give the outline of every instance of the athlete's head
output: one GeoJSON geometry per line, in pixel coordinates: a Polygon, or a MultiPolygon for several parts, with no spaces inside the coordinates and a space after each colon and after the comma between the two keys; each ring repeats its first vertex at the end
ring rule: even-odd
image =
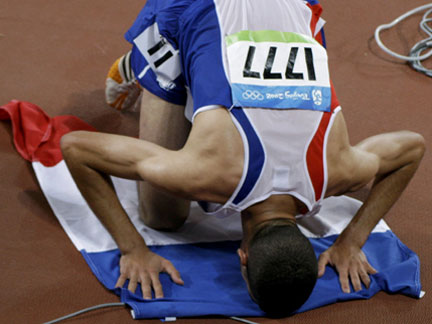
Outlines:
{"type": "Polygon", "coordinates": [[[238,250],[242,264],[242,272],[248,285],[251,296],[263,310],[271,317],[283,317],[289,315],[300,307],[308,298],[317,280],[317,260],[313,249],[309,241],[300,231],[294,222],[285,220],[266,221],[253,235],[247,245],[247,252],[238,250]]]}

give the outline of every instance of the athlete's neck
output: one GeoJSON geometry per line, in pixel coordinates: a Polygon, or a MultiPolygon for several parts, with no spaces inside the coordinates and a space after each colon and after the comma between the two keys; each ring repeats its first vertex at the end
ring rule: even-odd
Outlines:
{"type": "Polygon", "coordinates": [[[298,203],[294,197],[287,195],[273,195],[263,201],[253,205],[244,210],[241,215],[242,219],[243,237],[241,248],[246,252],[250,240],[257,231],[266,223],[270,221],[277,221],[282,223],[287,222],[295,223],[296,221],[295,215],[298,215],[298,203]]]}

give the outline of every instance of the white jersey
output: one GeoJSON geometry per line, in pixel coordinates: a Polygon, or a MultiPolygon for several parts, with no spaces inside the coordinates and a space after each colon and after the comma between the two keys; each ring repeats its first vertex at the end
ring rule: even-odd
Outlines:
{"type": "Polygon", "coordinates": [[[141,84],[150,91],[168,101],[182,105],[187,97],[186,115],[191,120],[199,113],[222,106],[228,108],[242,136],[245,150],[245,162],[243,176],[234,194],[225,205],[200,203],[206,211],[227,214],[240,211],[274,194],[290,194],[302,201],[311,212],[324,196],[326,181],[325,142],[338,105],[329,77],[326,51],[323,45],[321,6],[314,0],[149,0],[137,20],[127,34],[127,38],[134,46],[132,53],[132,66],[141,84]]]}
{"type": "Polygon", "coordinates": [[[200,203],[206,213],[224,217],[240,212],[250,206],[266,199],[272,195],[285,194],[294,196],[306,205],[309,215],[318,212],[327,187],[327,175],[326,152],[327,138],[336,115],[340,108],[338,107],[331,112],[324,112],[300,110],[273,110],[252,108],[248,109],[232,109],[231,111],[234,121],[242,136],[245,153],[244,171],[241,180],[232,196],[224,205],[213,203],[200,203]]]}

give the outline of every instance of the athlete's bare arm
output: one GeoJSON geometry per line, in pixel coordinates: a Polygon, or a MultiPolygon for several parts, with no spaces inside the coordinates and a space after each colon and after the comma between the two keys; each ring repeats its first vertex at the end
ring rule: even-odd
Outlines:
{"type": "Polygon", "coordinates": [[[74,132],[62,137],[62,150],[65,161],[77,185],[90,207],[114,238],[123,256],[127,256],[134,260],[134,267],[125,267],[122,263],[129,258],[122,258],[120,266],[121,274],[117,284],[120,285],[129,279],[128,289],[134,292],[139,281],[141,284],[144,298],[151,298],[152,287],[157,298],[164,296],[159,279],[159,272],[167,272],[175,283],[183,284],[178,272],[169,261],[153,253],[147,248],[143,239],[136,230],[118,200],[108,174],[128,179],[143,180],[173,195],[190,200],[205,200],[223,203],[230,197],[241,177],[243,164],[243,149],[240,137],[225,109],[216,109],[198,115],[185,147],[178,151],[168,150],[150,142],[123,136],[90,132],[74,132]]]}
{"type": "MultiPolygon", "coordinates": [[[[87,132],[74,132],[62,137],[62,149],[65,161],[78,187],[91,208],[115,240],[122,254],[122,258],[120,262],[120,276],[116,286],[121,286],[125,280],[129,279],[128,289],[134,293],[138,282],[142,282],[142,290],[144,298],[151,298],[151,287],[154,287],[155,297],[162,297],[163,293],[159,281],[159,272],[168,272],[173,281],[179,284],[183,283],[179,274],[170,262],[150,252],[143,239],[138,233],[120,204],[108,175],[114,175],[130,179],[141,180],[140,163],[152,164],[165,157],[166,161],[171,161],[170,156],[174,153],[150,143],[131,138],[115,135],[87,132]],[[133,266],[123,263],[133,259],[133,266]]],[[[154,176],[158,177],[158,170],[154,170],[154,176]]]]}
{"type": "Polygon", "coordinates": [[[374,181],[367,199],[347,227],[329,249],[320,256],[319,263],[319,276],[324,275],[326,264],[331,264],[338,270],[341,287],[344,292],[350,292],[349,278],[355,291],[362,290],[361,281],[368,288],[370,281],[369,275],[377,271],[369,264],[361,249],[373,229],[395,203],[413,176],[424,154],[425,146],[423,137],[416,133],[404,131],[382,134],[368,138],[353,147],[349,145],[347,132],[343,117],[340,113],[336,120],[329,137],[328,164],[329,176],[328,195],[337,195],[356,190],[373,180],[374,181]]]}

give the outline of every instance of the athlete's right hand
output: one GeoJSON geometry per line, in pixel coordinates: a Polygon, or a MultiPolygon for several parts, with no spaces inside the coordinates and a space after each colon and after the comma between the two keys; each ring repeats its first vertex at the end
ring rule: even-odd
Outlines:
{"type": "Polygon", "coordinates": [[[140,247],[123,254],[120,259],[120,275],[115,286],[116,287],[123,287],[125,281],[129,279],[128,290],[134,293],[137,287],[138,283],[141,283],[142,294],[144,299],[151,299],[152,297],[151,291],[154,290],[155,298],[163,298],[163,293],[162,286],[159,279],[159,274],[162,272],[168,273],[175,284],[183,285],[184,283],[179,273],[170,261],[152,252],[146,247],[140,247]]]}

